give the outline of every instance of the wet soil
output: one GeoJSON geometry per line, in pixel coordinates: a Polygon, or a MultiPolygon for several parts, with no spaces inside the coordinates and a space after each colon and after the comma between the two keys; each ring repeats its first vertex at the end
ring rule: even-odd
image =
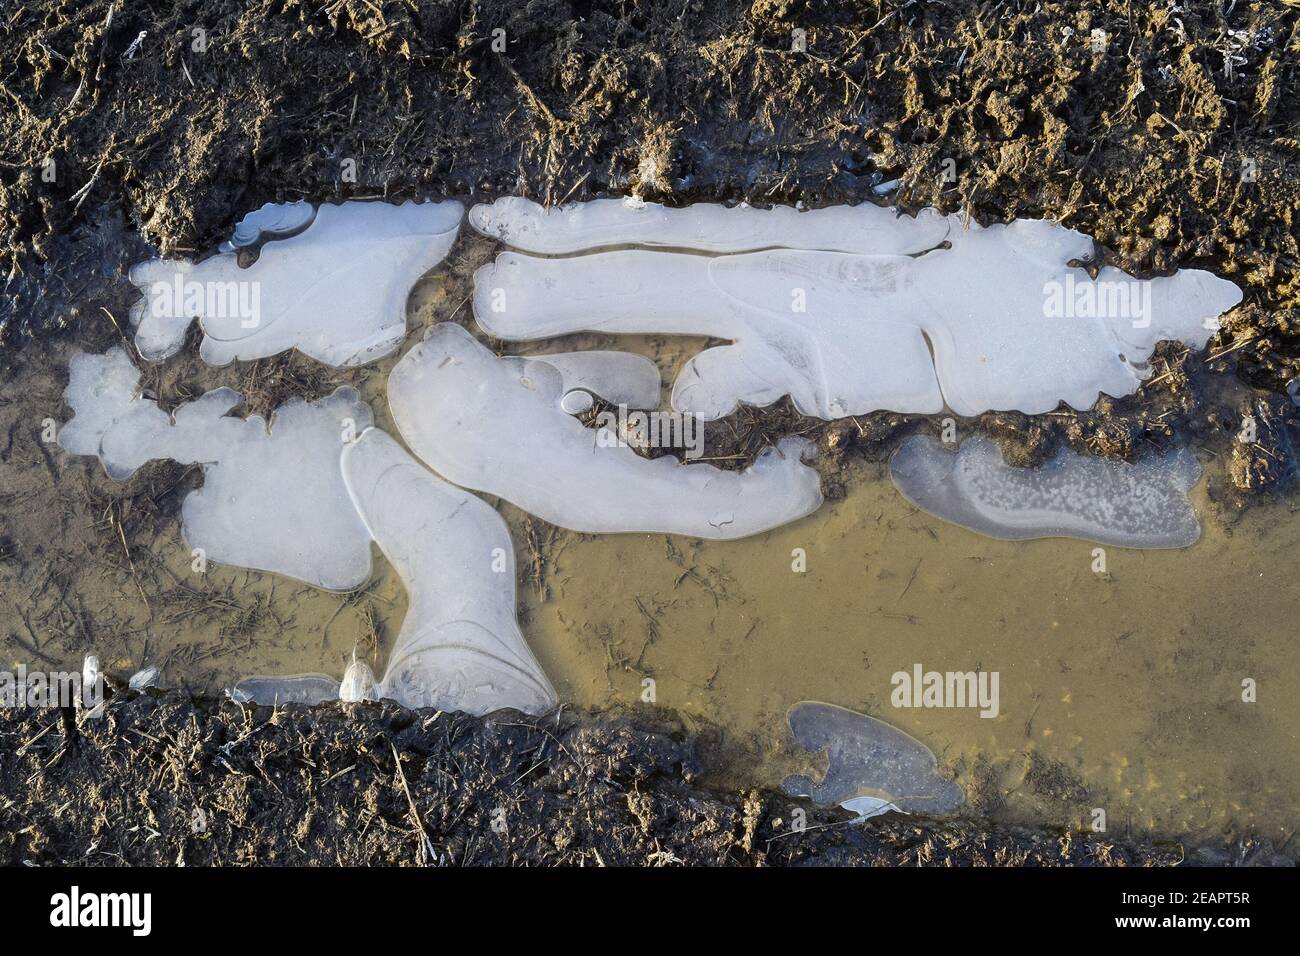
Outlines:
{"type": "Polygon", "coordinates": [[[972,822],[935,822],[893,815],[865,827],[847,825],[843,812],[816,810],[761,791],[715,791],[700,787],[694,738],[673,721],[642,712],[593,714],[569,711],[538,719],[507,712],[483,718],[362,705],[249,709],[147,695],[110,701],[103,719],[79,721],[72,712],[15,711],[0,723],[0,861],[8,864],[317,865],[899,865],[918,866],[1272,864],[1289,862],[1268,842],[1248,841],[1230,848],[1192,850],[1177,843],[1143,845],[1095,835],[984,827],[972,822]]]}

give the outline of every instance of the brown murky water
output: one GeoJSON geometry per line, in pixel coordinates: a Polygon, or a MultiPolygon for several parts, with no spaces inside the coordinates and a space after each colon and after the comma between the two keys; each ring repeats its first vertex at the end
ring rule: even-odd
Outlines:
{"type": "Polygon", "coordinates": [[[913,510],[881,475],[862,474],[845,497],[799,523],[748,541],[700,543],[645,535],[563,540],[548,563],[544,595],[526,593],[530,639],[563,696],[583,703],[637,700],[651,676],[658,704],[707,717],[758,759],[759,776],[774,782],[788,766],[774,743],[783,736],[785,710],[801,699],[825,700],[880,717],[928,743],[981,809],[1077,826],[1088,822],[1092,808],[1105,808],[1109,823],[1180,833],[1216,833],[1251,825],[1282,841],[1296,825],[1300,774],[1300,671],[1294,650],[1300,517],[1279,506],[1257,509],[1228,534],[1213,524],[1194,548],[1162,553],[1106,548],[1106,574],[1094,573],[1092,544],[1061,539],[1017,543],[989,540],[913,510]],[[919,664],[926,670],[999,672],[999,715],[983,719],[975,709],[901,709],[891,706],[891,675],[919,664]],[[1242,702],[1242,680],[1257,682],[1258,702],[1242,702]],[[807,554],[807,571],[791,571],[796,547],[807,554]]]}
{"type": "MultiPolygon", "coordinates": [[[[739,542],[702,542],[659,535],[587,536],[555,529],[504,504],[520,567],[520,625],[564,701],[579,705],[654,704],[720,730],[718,782],[775,784],[801,760],[786,749],[785,712],[800,699],[824,700],[880,717],[927,743],[967,791],[969,807],[1007,819],[1086,827],[1100,807],[1112,832],[1136,829],[1208,837],[1253,830],[1284,843],[1300,821],[1300,666],[1295,649],[1300,565],[1300,515],[1286,502],[1259,505],[1228,530],[1200,500],[1205,534],[1190,550],[1145,552],[1108,548],[1100,573],[1091,543],[1059,539],[1024,542],[992,541],[920,513],[895,492],[882,466],[862,463],[847,475],[845,496],[792,526],[739,542]],[[891,676],[919,664],[926,670],[998,672],[998,716],[984,719],[976,709],[902,709],[891,705],[891,676]],[[1243,702],[1243,680],[1257,686],[1257,702],[1243,702]],[[807,569],[794,569],[801,548],[807,569]]],[[[273,575],[216,567],[197,577],[176,522],[165,522],[114,553],[114,507],[88,495],[84,509],[63,515],[51,549],[73,548],[79,539],[98,541],[70,581],[29,560],[19,569],[0,561],[6,660],[79,665],[88,624],[106,667],[127,674],[145,660],[164,663],[164,682],[212,692],[245,675],[323,671],[337,676],[354,649],[380,670],[406,607],[401,585],[376,550],[376,578],[356,595],[331,594],[273,575]]],[[[437,279],[425,281],[412,298],[413,326],[444,319],[457,308],[437,279]]],[[[685,340],[620,339],[660,362],[667,382],[694,346],[685,340]]],[[[21,540],[40,491],[13,481],[4,498],[9,522],[21,540]]],[[[394,355],[359,380],[380,425],[392,431],[381,391],[394,355]]],[[[81,462],[49,469],[66,500],[88,481],[81,462]]],[[[10,475],[29,466],[49,482],[36,452],[11,458],[10,475]]],[[[41,399],[55,406],[66,377],[56,369],[41,399]]]]}

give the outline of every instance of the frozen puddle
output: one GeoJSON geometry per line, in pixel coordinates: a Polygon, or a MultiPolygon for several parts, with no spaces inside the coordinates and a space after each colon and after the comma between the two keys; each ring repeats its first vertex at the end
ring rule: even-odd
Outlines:
{"type": "Polygon", "coordinates": [[[874,718],[830,704],[806,701],[794,705],[786,716],[795,742],[807,752],[827,754],[828,768],[821,780],[815,782],[803,774],[787,777],[782,786],[789,795],[807,797],[820,806],[842,806],[865,818],[893,809],[936,816],[954,812],[965,800],[960,786],[937,773],[935,756],[926,746],[900,730],[874,718]]]}
{"type": "Polygon", "coordinates": [[[895,486],[909,501],[930,514],[993,538],[1016,539],[1062,536],[1129,548],[1182,548],[1197,542],[1201,528],[1187,496],[1201,474],[1200,464],[1189,450],[1182,448],[1163,457],[1149,454],[1133,464],[1079,455],[1064,448],[1038,469],[1007,466],[996,443],[984,438],[970,438],[954,452],[932,437],[917,435],[906,440],[891,459],[890,472],[895,486]]]}
{"type": "MultiPolygon", "coordinates": [[[[767,405],[789,394],[803,413],[830,419],[876,410],[973,415],[995,408],[1037,413],[1135,391],[1157,341],[1203,347],[1219,315],[1241,300],[1235,285],[1194,269],[1142,282],[1103,266],[1094,281],[1079,263],[1093,254],[1091,239],[1052,223],[1027,221],[981,229],[929,210],[911,218],[871,205],[810,211],[702,205],[679,209],[609,199],[550,211],[522,199],[506,199],[471,210],[473,227],[514,247],[475,275],[474,313],[481,328],[506,340],[535,340],[581,331],[711,336],[730,341],[691,358],[672,387],[672,412],[659,412],[662,382],[656,364],[630,352],[586,350],[499,358],[459,324],[438,323],[395,365],[386,386],[394,423],[416,459],[372,424],[371,409],[348,387],[316,402],[288,401],[268,420],[230,417],[241,395],[218,388],[168,413],[138,394],[140,375],[123,350],[74,357],[66,396],[75,413],[58,439],[73,454],[96,455],[117,481],[155,458],[202,465],[205,482],[181,506],[185,542],[209,561],[289,575],[325,590],[351,590],[370,580],[373,540],[402,579],[410,605],[381,680],[356,658],[341,679],[322,674],[243,679],[235,697],[265,703],[390,698],[408,706],[484,713],[504,707],[545,713],[558,699],[517,625],[513,546],[501,516],[472,492],[494,495],[555,526],[585,533],[667,533],[707,539],[736,539],[771,531],[816,511],[822,502],[818,473],[804,462],[810,443],[784,438],[741,473],[702,463],[687,429],[747,404],[767,405]],[[623,425],[584,425],[596,403],[654,411],[676,434],[689,462],[641,456],[623,425]]],[[[151,260],[130,271],[145,297],[131,311],[140,355],[156,362],[178,351],[194,318],[202,327],[201,357],[216,366],[296,349],[331,366],[361,365],[395,350],[406,333],[406,300],[416,280],[450,253],[464,207],[452,202],[270,204],[245,216],[219,253],[198,263],[151,260]]],[[[1009,538],[1067,535],[1134,547],[1178,547],[1195,541],[1199,528],[1186,496],[1200,471],[1189,451],[1128,466],[1064,453],[1039,470],[1009,469],[992,443],[973,438],[954,453],[917,437],[902,445],[891,466],[898,489],[921,508],[982,533],[1009,538]]],[[[796,740],[831,757],[824,780],[791,777],[788,789],[868,815],[889,808],[947,813],[962,801],[923,745],[881,722],[825,704],[803,703],[789,713],[796,740]]]]}
{"type": "Polygon", "coordinates": [[[683,464],[668,456],[653,460],[643,458],[605,428],[588,429],[561,408],[564,376],[545,360],[496,357],[460,326],[443,322],[398,362],[388,379],[388,397],[394,420],[407,445],[439,474],[458,485],[505,498],[531,514],[567,529],[591,533],[662,532],[705,538],[740,538],[768,530],[816,511],[822,500],[817,472],[800,461],[809,443],[791,438],[764,452],[746,472],[725,472],[707,464],[683,464]]]}
{"type": "Polygon", "coordinates": [[[528,254],[505,252],[475,276],[474,316],[485,331],[505,340],[539,339],[581,331],[706,335],[732,341],[697,354],[682,370],[673,389],[672,407],[710,420],[727,415],[741,402],[762,407],[790,394],[801,413],[831,419],[881,410],[929,414],[948,407],[963,417],[1012,408],[1030,414],[1052,411],[1062,401],[1080,409],[1091,407],[1101,392],[1116,397],[1131,394],[1150,372],[1147,362],[1157,342],[1170,339],[1200,349],[1214,332],[1217,317],[1242,299],[1236,285],[1196,269],[1141,282],[1108,266],[1093,281],[1085,269],[1068,265],[1093,256],[1092,239],[1051,222],[1023,220],[986,228],[930,213],[910,219],[873,206],[844,207],[808,212],[694,206],[682,210],[610,200],[551,210],[519,198],[471,209],[471,225],[528,254]],[[643,249],[597,251],[616,244],[639,244],[643,249]]]}
{"type": "Polygon", "coordinates": [[[153,260],[133,266],[129,278],[145,295],[131,310],[138,350],[144,358],[155,361],[174,355],[182,344],[191,321],[198,319],[205,335],[199,353],[207,363],[218,366],[270,356],[295,348],[332,367],[362,364],[392,352],[406,335],[405,301],[416,280],[446,257],[455,239],[464,207],[459,202],[407,203],[396,205],[373,201],[321,206],[312,216],[303,203],[263,207],[240,222],[229,245],[240,249],[271,237],[252,266],[241,268],[237,251],[222,252],[200,262],[153,260]]]}
{"type": "Polygon", "coordinates": [[[269,423],[260,417],[236,418],[226,414],[241,402],[238,392],[219,388],[177,408],[173,417],[137,394],[139,374],[121,348],[102,355],[74,355],[65,397],[76,414],[59,432],[59,445],[75,455],[98,455],[111,478],[124,481],[148,461],[162,459],[203,465],[204,485],[187,496],[182,506],[182,529],[186,542],[210,561],[285,574],[324,589],[347,590],[362,585],[371,574],[370,536],[350,502],[338,465],[343,442],[371,425],[371,411],[352,388],[341,388],[315,404],[297,398],[279,407],[269,423]]]}
{"type": "Polygon", "coordinates": [[[322,674],[244,678],[231,692],[236,700],[265,704],[316,703],[328,700],[392,699],[406,707],[457,710],[479,715],[507,707],[541,715],[557,704],[556,694],[517,627],[513,548],[504,520],[484,501],[437,478],[412,458],[388,435],[371,427],[342,451],[342,470],[351,499],[379,547],[398,573],[409,596],[409,607],[382,680],[376,682],[364,663],[353,660],[341,682],[322,674]]]}
{"type": "Polygon", "coordinates": [[[270,421],[227,417],[241,397],[229,388],[212,391],[166,415],[153,401],[136,396],[139,375],[121,348],[100,356],[74,356],[66,398],[76,414],[60,433],[60,444],[73,454],[97,454],[111,477],[123,481],[147,461],[165,458],[204,465],[204,486],[188,495],[181,509],[187,543],[212,561],[286,574],[322,588],[351,590],[370,578],[372,537],[398,572],[411,602],[383,681],[375,686],[363,664],[354,663],[342,683],[322,674],[245,679],[236,688],[238,699],[272,703],[389,697],[407,706],[463,710],[479,714],[506,707],[542,714],[556,703],[554,691],[525,643],[516,623],[514,553],[505,523],[487,503],[436,478],[383,433],[370,427],[370,409],[347,387],[316,403],[293,400],[278,408],[270,421]]]}

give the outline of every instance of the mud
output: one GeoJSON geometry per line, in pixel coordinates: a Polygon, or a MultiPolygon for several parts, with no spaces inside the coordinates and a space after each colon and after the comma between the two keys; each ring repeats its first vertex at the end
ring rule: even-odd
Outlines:
{"type": "Polygon", "coordinates": [[[1193,851],[1177,844],[1143,845],[1116,839],[890,816],[865,827],[847,825],[848,816],[761,791],[715,791],[699,786],[697,748],[680,724],[644,713],[574,713],[532,719],[509,711],[483,718],[359,705],[328,705],[311,710],[204,706],[182,698],[145,696],[110,701],[101,720],[79,720],[70,712],[9,711],[0,723],[0,861],[10,864],[297,865],[888,865],[991,866],[1032,865],[1139,866],[1208,863],[1267,865],[1287,862],[1269,842],[1193,851]]]}

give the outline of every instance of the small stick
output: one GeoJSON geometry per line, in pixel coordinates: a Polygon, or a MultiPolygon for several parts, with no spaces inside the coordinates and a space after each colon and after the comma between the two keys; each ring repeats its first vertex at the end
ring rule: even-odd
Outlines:
{"type": "Polygon", "coordinates": [[[15,751],[15,756],[21,757],[24,756],[28,749],[48,733],[57,725],[58,721],[54,721],[43,730],[23,744],[15,751]]]}
{"type": "Polygon", "coordinates": [[[120,516],[114,514],[115,523],[118,531],[120,540],[127,558],[134,582],[147,609],[152,621],[153,617],[152,608],[140,582],[139,576],[129,551],[120,516]]]}
{"type": "Polygon", "coordinates": [[[905,596],[915,580],[920,564],[923,559],[918,559],[917,563],[916,563],[905,587],[896,599],[895,604],[905,596]]]}
{"type": "Polygon", "coordinates": [[[76,200],[73,210],[73,215],[79,210],[87,195],[98,179],[104,161],[102,157],[96,167],[91,177],[71,198],[76,200]]]}
{"type": "Polygon", "coordinates": [[[1205,361],[1207,364],[1258,340],[1261,336],[1257,334],[1240,343],[1234,345],[1212,356],[1208,357],[1205,361]]]}
{"type": "Polygon", "coordinates": [[[412,820],[419,831],[422,841],[420,846],[421,852],[421,863],[423,864],[434,855],[434,849],[428,837],[408,786],[395,745],[390,740],[390,745],[395,761],[397,775],[407,799],[412,820]]]}

